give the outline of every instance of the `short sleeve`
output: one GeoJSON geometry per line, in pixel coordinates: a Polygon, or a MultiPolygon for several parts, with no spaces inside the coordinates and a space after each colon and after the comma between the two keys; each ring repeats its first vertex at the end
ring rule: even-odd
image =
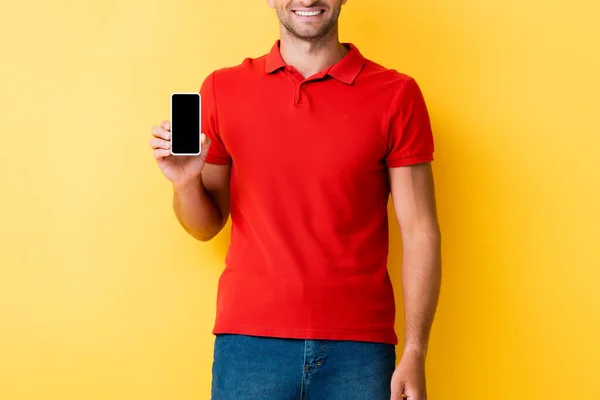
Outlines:
{"type": "Polygon", "coordinates": [[[226,149],[219,132],[219,123],[217,109],[214,79],[215,81],[215,72],[212,72],[203,82],[200,89],[201,101],[201,116],[202,132],[210,139],[211,143],[206,159],[206,163],[226,165],[232,161],[230,155],[226,149]]]}
{"type": "Polygon", "coordinates": [[[388,168],[398,167],[433,161],[434,144],[431,124],[426,104],[422,93],[416,81],[409,77],[400,87],[394,97],[390,106],[388,118],[388,126],[387,149],[385,163],[388,168]]]}

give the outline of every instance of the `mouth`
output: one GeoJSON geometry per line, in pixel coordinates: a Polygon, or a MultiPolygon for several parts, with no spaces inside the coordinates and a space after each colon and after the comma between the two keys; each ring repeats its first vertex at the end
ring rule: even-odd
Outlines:
{"type": "Polygon", "coordinates": [[[321,9],[313,9],[311,10],[292,10],[292,11],[295,15],[304,19],[309,18],[314,18],[318,17],[323,14],[325,10],[321,9]]]}

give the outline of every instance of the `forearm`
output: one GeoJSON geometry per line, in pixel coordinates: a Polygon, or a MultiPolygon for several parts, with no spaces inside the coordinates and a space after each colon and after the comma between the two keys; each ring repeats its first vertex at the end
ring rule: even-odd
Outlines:
{"type": "Polygon", "coordinates": [[[412,234],[403,236],[402,287],[403,291],[405,320],[404,351],[414,353],[424,357],[427,352],[430,332],[438,302],[441,283],[441,236],[439,229],[435,227],[412,234]]]}
{"type": "Polygon", "coordinates": [[[205,189],[200,177],[180,186],[173,185],[173,208],[177,218],[183,228],[195,238],[201,241],[208,241],[219,233],[225,224],[224,218],[222,213],[209,193],[205,189]]]}

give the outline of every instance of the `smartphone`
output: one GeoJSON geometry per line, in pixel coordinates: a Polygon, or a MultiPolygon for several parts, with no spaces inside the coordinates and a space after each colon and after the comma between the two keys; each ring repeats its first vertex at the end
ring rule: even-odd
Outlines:
{"type": "Polygon", "coordinates": [[[171,135],[171,154],[175,156],[190,156],[199,155],[201,152],[200,138],[201,134],[201,97],[199,93],[195,92],[177,92],[171,94],[171,115],[170,119],[171,135]]]}

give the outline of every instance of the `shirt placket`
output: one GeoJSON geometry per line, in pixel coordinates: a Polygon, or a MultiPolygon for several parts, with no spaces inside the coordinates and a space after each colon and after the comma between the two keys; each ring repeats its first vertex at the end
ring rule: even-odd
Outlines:
{"type": "Polygon", "coordinates": [[[304,79],[304,77],[291,66],[287,66],[286,71],[291,78],[294,84],[293,105],[296,106],[308,106],[308,99],[304,92],[308,86],[311,81],[315,81],[322,78],[323,74],[317,75],[308,79],[304,79]]]}

